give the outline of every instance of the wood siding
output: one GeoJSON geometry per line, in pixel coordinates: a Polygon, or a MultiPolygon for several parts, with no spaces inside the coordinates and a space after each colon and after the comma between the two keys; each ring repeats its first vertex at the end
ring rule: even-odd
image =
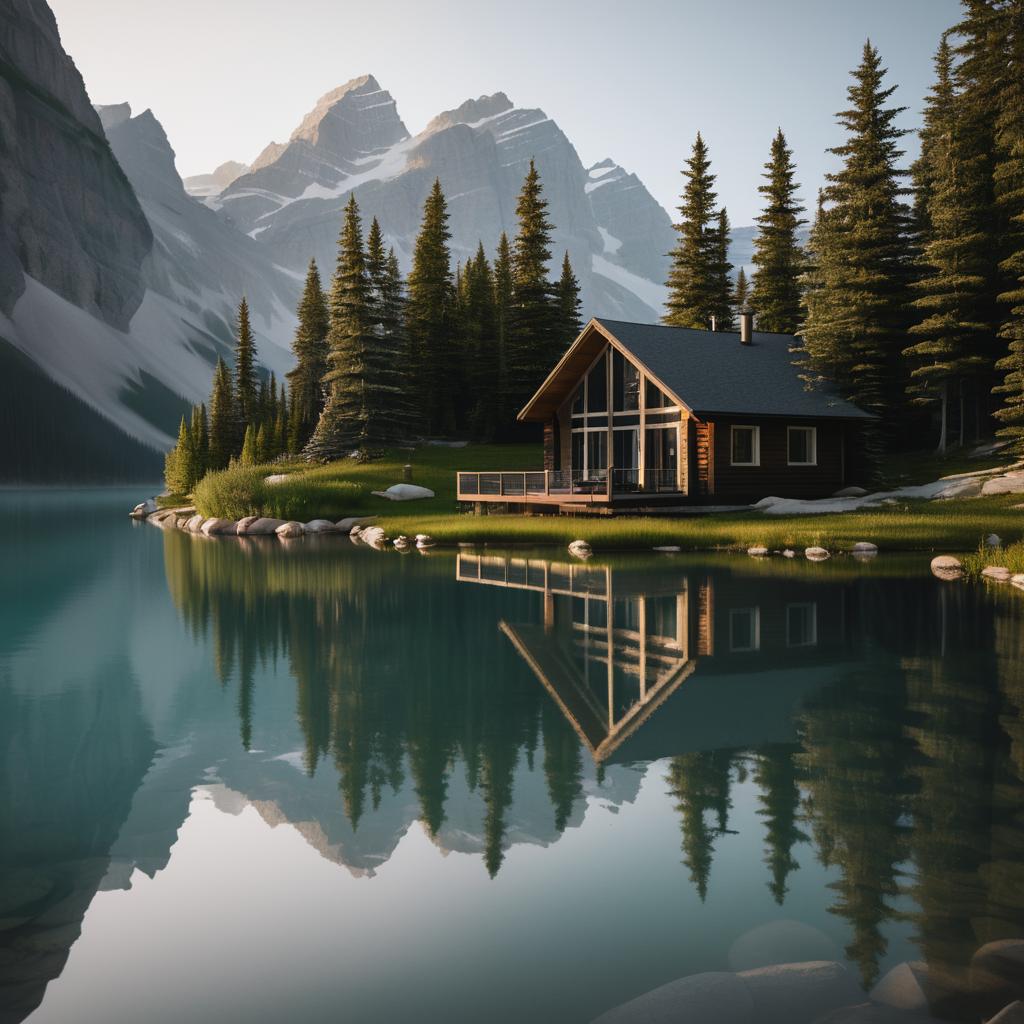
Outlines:
{"type": "MultiPolygon", "coordinates": [[[[710,470],[710,490],[701,490],[701,496],[713,497],[716,503],[728,504],[755,501],[767,496],[813,498],[829,496],[847,484],[844,465],[845,423],[829,421],[788,421],[782,418],[731,417],[717,418],[710,425],[710,446],[713,452],[709,470],[701,465],[701,485],[710,470]],[[812,466],[788,466],[788,430],[789,426],[813,426],[817,428],[817,464],[812,466]],[[756,426],[760,428],[760,464],[756,466],[732,466],[731,461],[731,428],[735,426],[756,426]]],[[[698,461],[706,458],[707,439],[702,452],[700,427],[698,427],[697,446],[698,461]]]]}
{"type": "Polygon", "coordinates": [[[543,470],[552,471],[556,469],[557,458],[556,451],[556,444],[558,440],[558,432],[555,419],[550,418],[544,422],[543,437],[543,470]]]}
{"type": "Polygon", "coordinates": [[[709,497],[715,495],[715,462],[714,458],[715,444],[715,423],[710,421],[695,422],[694,442],[698,497],[709,497]]]}

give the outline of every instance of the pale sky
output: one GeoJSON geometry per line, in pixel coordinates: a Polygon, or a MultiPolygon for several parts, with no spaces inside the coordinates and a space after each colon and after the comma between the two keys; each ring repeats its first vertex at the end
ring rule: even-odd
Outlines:
{"type": "Polygon", "coordinates": [[[735,226],[751,223],[758,207],[757,184],[775,128],[781,124],[795,153],[805,204],[810,206],[831,160],[823,151],[842,139],[833,114],[845,106],[845,89],[867,36],[879,48],[905,113],[902,126],[914,128],[932,76],[931,60],[942,30],[958,20],[959,0],[525,0],[501,4],[485,0],[174,0],[50,0],[64,40],[95,103],[131,102],[135,114],[149,107],[167,129],[182,176],[205,172],[229,158],[250,162],[270,140],[285,141],[320,95],[351,78],[371,72],[394,97],[407,129],[415,135],[439,111],[455,107],[468,97],[504,90],[517,106],[542,108],[566,133],[586,165],[608,156],[637,174],[672,214],[681,188],[680,170],[699,128],[708,143],[720,195],[735,226]]]}

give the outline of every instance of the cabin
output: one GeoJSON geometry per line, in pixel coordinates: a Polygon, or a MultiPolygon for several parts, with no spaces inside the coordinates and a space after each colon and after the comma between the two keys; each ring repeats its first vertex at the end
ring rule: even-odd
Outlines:
{"type": "Polygon", "coordinates": [[[517,417],[520,422],[541,424],[544,438],[544,469],[532,472],[458,472],[458,501],[474,503],[478,512],[498,503],[511,511],[607,511],[688,505],[743,505],[766,497],[821,498],[866,479],[862,435],[871,415],[826,390],[808,388],[793,361],[794,336],[753,330],[751,313],[743,313],[739,332],[706,331],[592,318],[517,417]]]}

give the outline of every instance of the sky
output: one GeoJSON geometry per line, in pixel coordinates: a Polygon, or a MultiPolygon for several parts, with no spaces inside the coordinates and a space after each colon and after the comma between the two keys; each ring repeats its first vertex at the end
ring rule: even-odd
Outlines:
{"type": "Polygon", "coordinates": [[[136,114],[150,107],[168,132],[182,176],[207,172],[228,158],[249,162],[272,140],[284,142],[322,94],[354,77],[371,72],[392,95],[409,131],[415,135],[439,111],[456,107],[467,98],[504,90],[518,107],[541,107],[571,139],[586,166],[608,156],[639,176],[656,198],[673,214],[682,184],[680,171],[699,129],[708,143],[719,192],[734,226],[751,224],[758,208],[760,176],[776,127],[783,127],[795,155],[804,201],[809,207],[834,160],[825,151],[843,138],[833,115],[845,106],[849,72],[858,63],[866,37],[878,47],[897,91],[893,101],[907,107],[901,127],[915,129],[932,76],[932,57],[942,31],[958,20],[959,0],[518,0],[516,4],[474,0],[174,0],[51,0],[65,47],[80,68],[93,103],[130,102],[136,114]]]}

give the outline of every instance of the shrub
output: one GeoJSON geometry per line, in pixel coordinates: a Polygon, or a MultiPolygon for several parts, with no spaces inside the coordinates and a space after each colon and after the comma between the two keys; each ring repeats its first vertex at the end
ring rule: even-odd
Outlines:
{"type": "Polygon", "coordinates": [[[206,517],[218,517],[235,520],[252,515],[263,515],[267,500],[267,493],[273,488],[265,483],[266,468],[257,466],[233,465],[226,469],[208,473],[194,488],[194,501],[198,512],[206,517]]]}
{"type": "Polygon", "coordinates": [[[970,577],[980,577],[982,570],[988,566],[997,566],[1007,568],[1013,573],[1024,573],[1024,541],[1004,547],[989,548],[983,542],[976,552],[966,555],[961,559],[966,575],[970,577]]]}

